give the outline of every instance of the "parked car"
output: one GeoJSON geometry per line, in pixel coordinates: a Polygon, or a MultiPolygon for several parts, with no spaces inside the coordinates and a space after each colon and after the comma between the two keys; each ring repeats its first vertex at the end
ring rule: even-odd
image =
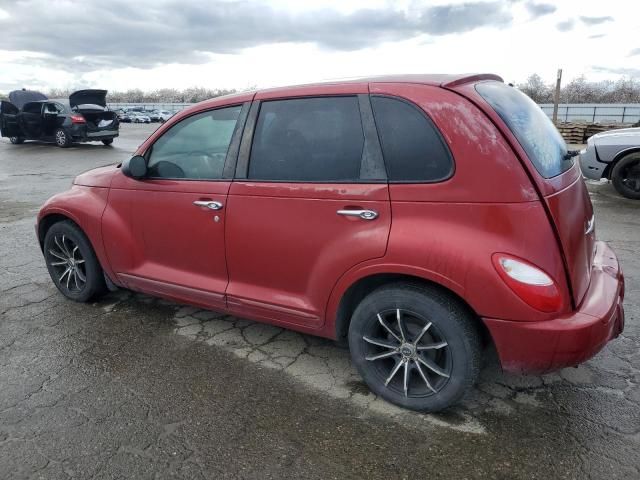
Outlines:
{"type": "Polygon", "coordinates": [[[604,178],[612,181],[614,188],[622,195],[628,198],[640,200],[640,128],[628,128],[607,131],[596,134],[589,138],[585,149],[580,152],[580,162],[583,174],[587,178],[597,180],[604,178]]]}
{"type": "Polygon", "coordinates": [[[151,123],[151,120],[149,116],[141,112],[130,112],[129,114],[132,122],[135,123],[151,123]]]}
{"type": "Polygon", "coordinates": [[[119,121],[122,123],[132,123],[132,115],[129,113],[125,112],[120,115],[119,116],[119,121]]]}
{"type": "Polygon", "coordinates": [[[152,122],[159,122],[160,120],[160,111],[158,110],[152,110],[148,112],[145,112],[149,118],[152,122]]]}
{"type": "Polygon", "coordinates": [[[102,141],[105,145],[110,145],[119,134],[119,122],[116,114],[106,108],[106,90],[83,90],[72,93],[68,99],[48,99],[43,93],[27,90],[20,90],[9,93],[9,101],[2,101],[0,105],[0,128],[2,137],[8,137],[13,144],[20,144],[27,140],[51,141],[62,147],[67,147],[76,142],[102,141]]]}
{"type": "Polygon", "coordinates": [[[99,168],[77,176],[70,190],[50,198],[38,213],[37,234],[52,281],[65,297],[86,302],[105,290],[118,286],[349,343],[353,363],[373,392],[394,403],[415,410],[437,411],[456,403],[477,379],[484,348],[493,343],[505,371],[548,371],[586,361],[624,329],[624,279],[615,253],[604,242],[596,241],[593,209],[578,165],[552,123],[534,102],[496,76],[419,75],[386,77],[251,92],[213,99],[188,108],[157,129],[124,164],[99,168]]]}
{"type": "Polygon", "coordinates": [[[175,113],[168,111],[164,110],[160,110],[162,111],[159,111],[159,120],[162,124],[163,123],[171,118],[174,114],[175,113]]]}

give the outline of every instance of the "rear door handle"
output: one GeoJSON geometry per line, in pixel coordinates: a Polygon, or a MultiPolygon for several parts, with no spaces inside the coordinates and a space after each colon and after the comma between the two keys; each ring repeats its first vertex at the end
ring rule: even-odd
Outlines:
{"type": "Polygon", "coordinates": [[[221,202],[206,200],[198,200],[193,202],[193,205],[200,207],[204,207],[208,208],[212,210],[219,210],[223,208],[223,204],[221,202]]]}
{"type": "Polygon", "coordinates": [[[337,211],[337,215],[357,217],[364,220],[375,220],[378,216],[378,212],[371,210],[342,209],[337,211]]]}

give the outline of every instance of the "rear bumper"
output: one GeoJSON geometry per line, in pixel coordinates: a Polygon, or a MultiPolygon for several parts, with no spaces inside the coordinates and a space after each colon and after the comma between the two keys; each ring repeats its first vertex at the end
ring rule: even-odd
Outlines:
{"type": "Polygon", "coordinates": [[[119,130],[117,126],[111,128],[107,128],[91,131],[84,125],[73,125],[69,132],[74,142],[83,142],[98,141],[106,139],[112,139],[119,136],[119,130]]]}
{"type": "Polygon", "coordinates": [[[545,372],[579,364],[592,357],[602,349],[607,342],[615,338],[623,331],[624,325],[624,277],[615,254],[604,242],[596,242],[596,253],[592,267],[590,286],[579,308],[573,313],[543,322],[519,322],[487,318],[483,319],[493,338],[503,369],[512,372],[545,372]]]}

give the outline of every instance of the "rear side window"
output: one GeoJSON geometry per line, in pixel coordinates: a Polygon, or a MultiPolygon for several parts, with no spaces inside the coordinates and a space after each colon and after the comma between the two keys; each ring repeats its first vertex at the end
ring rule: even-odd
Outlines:
{"type": "Polygon", "coordinates": [[[262,102],[257,120],[249,162],[248,178],[269,181],[313,181],[318,182],[349,181],[359,179],[364,145],[364,137],[357,96],[292,99],[262,102]]]}
{"type": "Polygon", "coordinates": [[[453,159],[439,132],[429,118],[416,107],[404,101],[388,97],[372,96],[371,100],[389,181],[406,182],[434,182],[443,180],[449,177],[453,170],[453,159]]]}
{"type": "Polygon", "coordinates": [[[515,88],[496,81],[477,83],[476,90],[497,113],[514,135],[539,173],[545,178],[549,178],[559,175],[573,166],[573,158],[565,158],[567,151],[566,143],[547,115],[527,96],[515,88]]]}

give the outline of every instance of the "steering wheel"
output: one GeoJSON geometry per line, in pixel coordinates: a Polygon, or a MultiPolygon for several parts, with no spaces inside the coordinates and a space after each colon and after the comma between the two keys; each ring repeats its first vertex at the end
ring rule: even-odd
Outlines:
{"type": "Polygon", "coordinates": [[[197,170],[201,178],[211,178],[222,172],[226,155],[221,153],[211,153],[203,151],[194,151],[189,153],[189,160],[199,160],[199,166],[193,169],[197,170]]]}

